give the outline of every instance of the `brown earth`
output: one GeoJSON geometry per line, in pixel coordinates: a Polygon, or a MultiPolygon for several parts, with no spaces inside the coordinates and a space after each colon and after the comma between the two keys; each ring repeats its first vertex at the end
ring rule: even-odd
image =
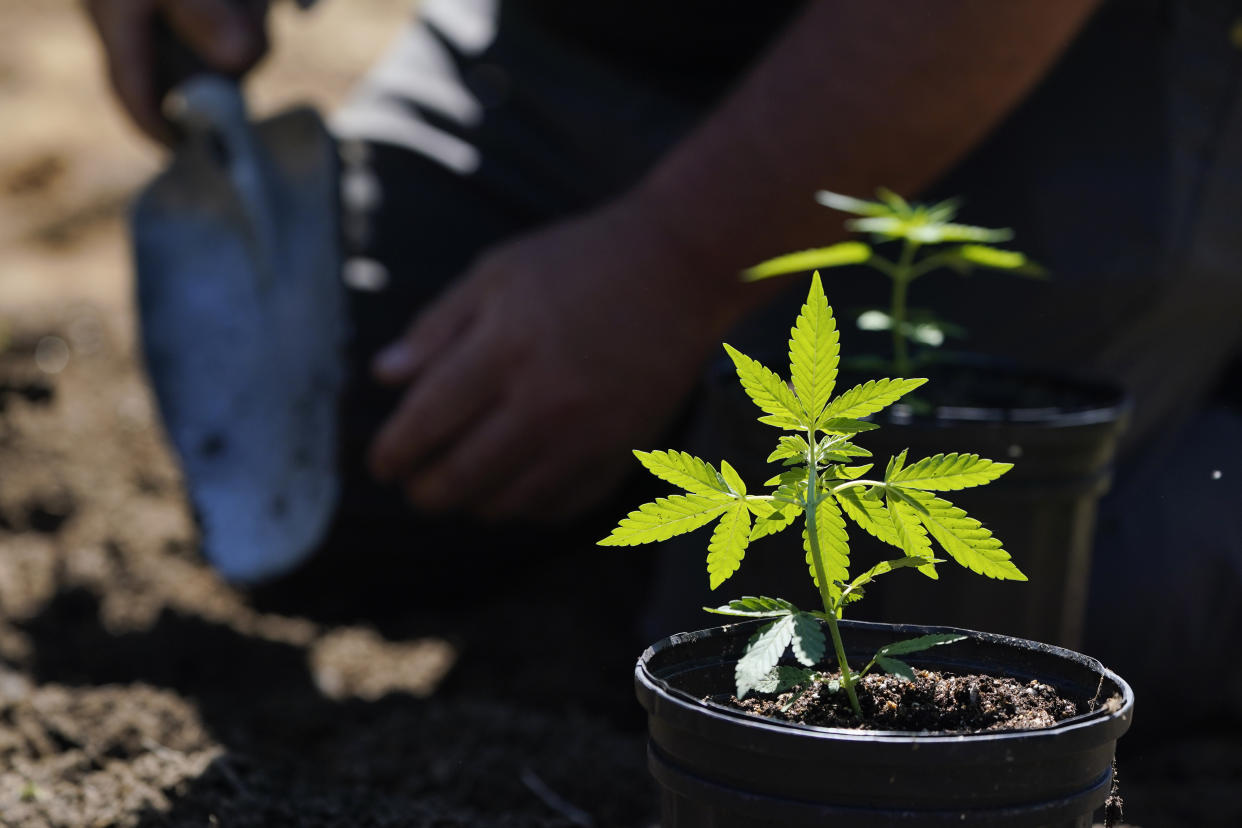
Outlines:
{"type": "Polygon", "coordinates": [[[1035,681],[1024,683],[1012,678],[983,675],[958,675],[916,669],[912,681],[881,673],[869,673],[855,687],[863,718],[855,717],[845,693],[830,687],[841,673],[822,675],[821,680],[778,694],[754,694],[742,701],[733,696],[728,703],[741,710],[782,720],[816,726],[878,730],[947,733],[973,733],[1045,728],[1077,714],[1077,705],[1060,697],[1054,687],[1035,681]]]}
{"type": "Polygon", "coordinates": [[[580,654],[600,644],[569,604],[528,605],[521,595],[455,613],[422,593],[411,578],[403,605],[381,610],[360,590],[355,603],[296,589],[279,600],[300,601],[307,615],[266,611],[260,598],[222,584],[196,556],[195,535],[179,480],[154,424],[151,397],[131,361],[121,357],[91,309],[80,307],[71,314],[11,321],[9,345],[0,358],[0,700],[0,824],[17,826],[388,825],[484,826],[648,825],[655,803],[645,769],[641,719],[628,693],[633,647],[605,665],[580,654]],[[37,368],[51,336],[69,345],[70,362],[53,376],[37,368]],[[314,618],[319,607],[353,622],[314,618]],[[566,674],[576,674],[577,690],[564,693],[566,674]]]}

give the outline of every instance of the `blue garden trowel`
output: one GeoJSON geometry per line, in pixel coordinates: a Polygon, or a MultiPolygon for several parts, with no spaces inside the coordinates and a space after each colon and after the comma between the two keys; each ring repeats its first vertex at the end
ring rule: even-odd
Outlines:
{"type": "Polygon", "coordinates": [[[168,168],[143,190],[133,209],[132,224],[142,342],[147,366],[169,437],[178,454],[201,529],[204,554],[224,578],[243,583],[260,582],[293,569],[315,549],[332,518],[338,500],[337,451],[338,402],[344,380],[345,296],[340,277],[336,147],[316,112],[297,108],[256,124],[248,120],[242,94],[235,80],[198,73],[172,91],[165,106],[183,137],[168,168]]]}

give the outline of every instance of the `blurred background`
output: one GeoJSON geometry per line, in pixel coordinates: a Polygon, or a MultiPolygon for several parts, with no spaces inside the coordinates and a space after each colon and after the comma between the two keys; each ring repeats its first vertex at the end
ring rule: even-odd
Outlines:
{"type": "MultiPolygon", "coordinates": [[[[0,313],[19,316],[32,308],[85,300],[98,308],[111,332],[127,344],[132,333],[131,274],[123,216],[130,196],[159,168],[164,151],[141,136],[117,106],[107,82],[101,50],[78,1],[56,0],[34,3],[6,0],[0,3],[0,33],[6,45],[0,55],[0,267],[0,313]]],[[[276,3],[271,19],[273,43],[280,44],[249,81],[249,101],[258,115],[304,100],[330,112],[394,35],[412,11],[412,0],[355,0],[323,4],[310,12],[300,12],[290,3],[276,3]]]]}
{"type": "MultiPolygon", "coordinates": [[[[640,737],[585,711],[556,710],[451,689],[476,686],[454,640],[438,626],[461,630],[460,619],[407,617],[405,627],[378,629],[369,622],[332,622],[255,609],[248,597],[223,583],[198,557],[196,530],[138,361],[126,216],[131,197],[162,166],[165,154],[128,124],[110,92],[96,38],[77,0],[0,0],[0,289],[0,826],[518,825],[649,824],[651,802],[640,737]]],[[[329,113],[408,19],[412,0],[349,0],[301,12],[291,3],[276,3],[271,20],[274,52],[249,81],[249,100],[257,116],[304,101],[329,113]]]]}

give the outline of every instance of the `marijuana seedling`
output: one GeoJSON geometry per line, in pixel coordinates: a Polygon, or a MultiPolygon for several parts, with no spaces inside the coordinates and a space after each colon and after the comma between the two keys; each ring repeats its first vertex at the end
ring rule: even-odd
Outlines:
{"type": "Polygon", "coordinates": [[[863,597],[864,587],[879,576],[908,566],[931,578],[937,578],[933,539],[957,562],[978,573],[997,579],[1026,580],[998,539],[965,512],[934,493],[986,484],[1012,468],[971,454],[938,454],[907,465],[904,451],[889,461],[882,479],[865,478],[873,465],[849,465],[872,454],[852,441],[855,436],[878,427],[864,420],[926,382],[922,379],[882,379],[869,381],[832,398],[839,360],[839,334],[817,272],[788,342],[792,383],[726,344],[745,392],[763,413],[759,421],[785,431],[768,460],[782,462],[786,470],[767,482],[770,494],[751,494],[735,469],[723,460],[719,467],[681,451],[634,452],[641,463],[658,477],[685,490],[644,504],[624,518],[601,545],[633,545],[667,540],[719,519],[708,544],[707,569],[713,591],[738,570],[750,542],[787,528],[802,516],[804,555],[824,608],[807,612],[780,598],[745,597],[708,611],[732,616],[771,619],[750,641],[734,672],[738,698],[755,689],[769,691],[819,680],[818,674],[777,663],[790,647],[798,663],[812,669],[825,656],[827,626],[840,674],[837,685],[847,693],[854,712],[861,715],[854,686],[874,666],[908,679],[913,672],[898,656],[959,639],[955,636],[929,636],[897,642],[881,649],[861,671],[850,669],[837,625],[847,605],[863,597]],[[846,516],[865,531],[901,551],[902,557],[880,562],[851,580],[846,516]]]}
{"type": "Polygon", "coordinates": [[[960,329],[925,310],[911,310],[906,303],[909,285],[918,277],[945,266],[964,274],[978,267],[1040,277],[1045,272],[1022,253],[990,246],[1013,238],[1012,230],[976,227],[952,222],[960,205],[957,200],[946,200],[933,205],[911,204],[900,196],[881,187],[877,194],[880,201],[867,201],[827,191],[817,193],[817,201],[830,208],[860,216],[845,223],[848,229],[871,234],[873,244],[901,241],[900,255],[893,261],[878,254],[872,246],[855,240],[789,254],[760,263],[744,272],[744,279],[754,280],[819,268],[864,264],[887,275],[891,281],[890,306],[887,313],[872,310],[858,320],[862,326],[891,332],[893,353],[892,370],[901,377],[912,372],[908,343],[941,344],[946,333],[960,333],[960,329]],[[935,251],[919,256],[920,249],[935,245],[935,251]]]}

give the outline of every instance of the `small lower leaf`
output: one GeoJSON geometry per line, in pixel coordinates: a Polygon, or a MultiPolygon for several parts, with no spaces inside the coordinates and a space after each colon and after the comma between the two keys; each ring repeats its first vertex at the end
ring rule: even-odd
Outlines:
{"type": "Polygon", "coordinates": [[[814,680],[815,673],[811,670],[785,665],[775,667],[752,688],[757,692],[776,695],[787,692],[809,684],[814,680]]]}
{"type": "Polygon", "coordinates": [[[923,651],[933,647],[965,640],[967,636],[959,634],[931,634],[911,639],[895,642],[881,648],[878,652],[882,656],[900,655],[923,651]]]}
{"type": "Polygon", "coordinates": [[[789,602],[783,599],[760,596],[745,596],[730,601],[726,604],[714,609],[704,607],[705,611],[716,614],[757,618],[764,617],[775,617],[792,614],[798,612],[797,608],[789,602]]]}
{"type": "Polygon", "coordinates": [[[794,630],[793,616],[784,616],[762,627],[749,641],[745,653],[738,661],[735,668],[736,695],[740,699],[756,687],[776,666],[793,638],[794,630]]]}
{"type": "Polygon", "coordinates": [[[794,654],[798,661],[808,667],[813,667],[823,658],[826,648],[826,642],[822,626],[815,617],[805,613],[799,613],[793,616],[794,622],[794,634],[791,642],[794,654]]]}
{"type": "Polygon", "coordinates": [[[724,514],[713,533],[708,546],[707,566],[711,590],[715,589],[735,572],[739,568],[750,540],[750,512],[745,502],[738,501],[724,514]]]}
{"type": "Polygon", "coordinates": [[[877,656],[876,663],[887,672],[901,679],[908,681],[914,681],[916,677],[912,667],[901,660],[885,656],[877,656]]]}

